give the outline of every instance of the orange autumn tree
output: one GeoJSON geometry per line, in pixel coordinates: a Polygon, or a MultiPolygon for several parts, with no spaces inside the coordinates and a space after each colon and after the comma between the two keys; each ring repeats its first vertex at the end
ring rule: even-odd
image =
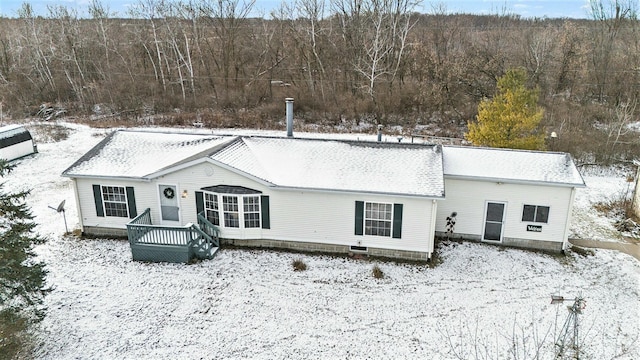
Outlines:
{"type": "Polygon", "coordinates": [[[541,150],[545,149],[545,140],[543,131],[541,131],[540,124],[543,117],[543,110],[538,104],[538,89],[528,89],[525,85],[527,78],[526,71],[522,69],[511,69],[497,81],[497,94],[491,99],[485,100],[480,103],[478,109],[477,121],[468,123],[468,131],[464,137],[475,145],[502,148],[541,150]]]}

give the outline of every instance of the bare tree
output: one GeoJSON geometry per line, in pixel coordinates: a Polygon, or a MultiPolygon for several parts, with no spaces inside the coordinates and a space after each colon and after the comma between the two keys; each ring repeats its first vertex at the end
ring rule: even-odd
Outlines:
{"type": "Polygon", "coordinates": [[[373,103],[377,108],[376,85],[382,81],[392,84],[396,76],[406,50],[408,35],[414,24],[411,16],[420,1],[406,0],[332,0],[332,6],[339,20],[342,38],[348,59],[352,71],[365,81],[362,87],[373,103]]]}
{"type": "Polygon", "coordinates": [[[597,99],[601,102],[605,100],[607,88],[612,72],[612,58],[619,40],[618,37],[622,29],[630,20],[634,21],[637,20],[637,4],[635,0],[590,0],[591,15],[598,25],[594,29],[592,37],[592,48],[591,52],[592,56],[593,72],[596,79],[596,93],[597,99]]]}
{"type": "Polygon", "coordinates": [[[214,35],[208,44],[209,50],[223,79],[225,89],[229,90],[231,85],[231,81],[237,82],[242,71],[241,47],[246,44],[241,42],[243,35],[250,31],[247,19],[255,3],[255,0],[204,0],[199,3],[200,13],[203,17],[214,35]]]}

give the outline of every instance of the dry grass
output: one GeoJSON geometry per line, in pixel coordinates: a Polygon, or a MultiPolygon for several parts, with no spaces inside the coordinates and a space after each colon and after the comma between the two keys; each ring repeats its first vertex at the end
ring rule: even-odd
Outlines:
{"type": "Polygon", "coordinates": [[[307,270],[307,266],[305,262],[301,259],[296,259],[292,261],[292,266],[295,272],[296,271],[303,271],[307,270]]]}
{"type": "Polygon", "coordinates": [[[375,279],[381,279],[385,277],[385,275],[381,268],[377,265],[377,264],[373,266],[372,273],[375,279]]]}

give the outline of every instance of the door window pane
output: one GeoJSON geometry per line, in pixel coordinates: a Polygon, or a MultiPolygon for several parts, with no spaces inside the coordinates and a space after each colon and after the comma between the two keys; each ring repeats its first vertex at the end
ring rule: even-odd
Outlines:
{"type": "Polygon", "coordinates": [[[501,230],[502,228],[502,223],[496,223],[486,222],[485,227],[484,240],[496,241],[500,241],[501,230]]]}
{"type": "Polygon", "coordinates": [[[487,206],[487,215],[486,220],[489,221],[502,222],[503,218],[504,208],[505,205],[501,203],[488,203],[487,206]]]}

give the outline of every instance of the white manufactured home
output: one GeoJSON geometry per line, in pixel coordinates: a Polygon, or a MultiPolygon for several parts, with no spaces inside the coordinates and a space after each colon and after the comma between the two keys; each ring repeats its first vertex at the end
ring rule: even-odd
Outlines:
{"type": "Polygon", "coordinates": [[[14,125],[16,124],[0,127],[0,158],[9,161],[17,159],[37,152],[37,149],[33,139],[29,131],[21,125],[14,125]]]}
{"type": "Polygon", "coordinates": [[[566,248],[574,191],[585,185],[568,154],[457,147],[435,145],[249,136],[232,136],[121,130],[114,132],[65,171],[62,175],[73,179],[82,232],[91,235],[128,235],[135,260],[187,261],[196,254],[187,249],[181,256],[165,256],[166,246],[184,249],[183,245],[197,243],[210,259],[221,243],[243,246],[280,248],[337,253],[361,252],[376,256],[427,261],[433,253],[435,234],[520,247],[560,251],[566,248]],[[456,224],[447,228],[454,211],[456,224]]]}

